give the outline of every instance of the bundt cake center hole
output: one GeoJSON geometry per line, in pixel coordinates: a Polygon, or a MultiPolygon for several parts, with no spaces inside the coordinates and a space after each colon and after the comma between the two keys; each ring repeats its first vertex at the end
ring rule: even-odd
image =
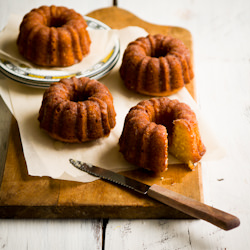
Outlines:
{"type": "Polygon", "coordinates": [[[55,18],[51,18],[49,23],[48,24],[49,27],[54,27],[56,28],[61,27],[65,24],[65,20],[61,19],[63,18],[59,18],[53,17],[55,18]]]}
{"type": "Polygon", "coordinates": [[[169,53],[169,49],[167,48],[156,48],[153,54],[152,56],[151,54],[151,57],[160,58],[160,57],[164,57],[169,53]]]}
{"type": "Polygon", "coordinates": [[[88,100],[89,96],[87,95],[82,94],[84,93],[75,93],[75,94],[70,100],[70,101],[77,102],[82,102],[88,100]]]}
{"type": "Polygon", "coordinates": [[[161,125],[165,126],[169,135],[171,136],[173,131],[173,127],[174,115],[171,113],[167,113],[169,114],[166,114],[161,117],[158,117],[160,118],[156,120],[156,123],[161,125]]]}

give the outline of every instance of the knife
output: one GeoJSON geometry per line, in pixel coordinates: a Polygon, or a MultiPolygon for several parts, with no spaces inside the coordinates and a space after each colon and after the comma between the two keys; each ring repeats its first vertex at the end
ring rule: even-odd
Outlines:
{"type": "Polygon", "coordinates": [[[148,196],[163,203],[195,218],[202,219],[222,229],[226,230],[230,230],[239,226],[241,221],[235,216],[207,205],[198,201],[185,196],[155,184],[151,186],[145,184],[135,180],[109,170],[98,167],[91,164],[71,159],[70,158],[70,163],[75,167],[92,175],[126,187],[134,190],[135,191],[148,196]]]}

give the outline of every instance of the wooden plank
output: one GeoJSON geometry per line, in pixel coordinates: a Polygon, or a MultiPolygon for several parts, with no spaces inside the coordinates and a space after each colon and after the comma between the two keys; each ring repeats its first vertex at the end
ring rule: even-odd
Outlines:
{"type": "MultiPolygon", "coordinates": [[[[122,187],[100,180],[89,183],[81,183],[66,181],[56,180],[46,177],[32,177],[28,175],[17,124],[13,118],[9,142],[9,145],[3,180],[0,192],[0,217],[3,218],[191,218],[182,213],[151,199],[130,191],[122,187]]],[[[123,173],[128,176],[137,179],[150,185],[155,183],[198,200],[202,201],[201,165],[199,163],[195,171],[190,171],[184,166],[169,166],[169,170],[165,173],[158,176],[150,175],[147,171],[141,170],[131,171],[123,173]]],[[[122,28],[132,24],[144,28],[150,33],[154,34],[156,33],[169,34],[182,39],[192,52],[192,40],[191,35],[187,30],[180,28],[155,25],[145,22],[127,11],[114,7],[102,9],[90,13],[89,16],[100,20],[113,28],[122,28]]],[[[193,81],[188,87],[189,92],[195,97],[195,87],[193,81]]]]}
{"type": "Polygon", "coordinates": [[[65,250],[72,249],[77,250],[81,249],[102,250],[103,224],[101,220],[52,220],[16,220],[2,219],[0,227],[0,244],[2,249],[30,249],[49,250],[56,249],[65,250]]]}
{"type": "MultiPolygon", "coordinates": [[[[11,120],[11,114],[4,102],[1,96],[0,97],[0,160],[0,187],[2,181],[6,158],[8,147],[9,132],[10,128],[11,120]]],[[[0,75],[0,81],[1,79],[1,73],[0,75]]]]}

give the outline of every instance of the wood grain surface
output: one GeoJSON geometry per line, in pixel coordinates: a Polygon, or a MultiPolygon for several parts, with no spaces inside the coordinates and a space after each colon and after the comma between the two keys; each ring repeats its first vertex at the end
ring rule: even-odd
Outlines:
{"type": "MultiPolygon", "coordinates": [[[[130,191],[122,187],[100,180],[89,183],[80,183],[68,181],[55,180],[47,177],[32,177],[28,175],[25,160],[23,154],[18,127],[16,122],[13,117],[11,128],[7,156],[5,167],[0,193],[0,217],[3,218],[190,218],[189,216],[151,199],[130,191]]],[[[148,184],[157,184],[197,200],[203,201],[203,197],[201,177],[201,166],[199,163],[194,171],[189,171],[185,165],[171,165],[166,173],[159,176],[154,176],[143,170],[130,171],[123,174],[148,184]]],[[[161,26],[148,23],[138,18],[129,12],[115,7],[96,10],[87,15],[108,24],[111,28],[122,28],[131,25],[140,26],[152,34],[160,33],[174,36],[183,40],[192,53],[192,36],[187,30],[176,27],[161,26]]],[[[187,87],[192,96],[196,99],[194,81],[187,87]]]]}

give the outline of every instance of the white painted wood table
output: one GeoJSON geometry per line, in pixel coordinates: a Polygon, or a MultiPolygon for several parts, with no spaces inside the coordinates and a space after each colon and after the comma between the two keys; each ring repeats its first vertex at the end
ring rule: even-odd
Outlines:
{"type": "MultiPolygon", "coordinates": [[[[202,165],[203,186],[205,203],[221,209],[238,216],[242,223],[238,228],[226,232],[212,225],[200,220],[77,220],[0,220],[0,249],[130,249],[209,249],[246,250],[250,248],[250,105],[250,1],[246,0],[231,1],[221,0],[191,1],[181,0],[177,1],[161,0],[118,0],[118,6],[128,10],[144,20],[153,23],[184,27],[192,32],[194,47],[195,77],[197,88],[198,103],[210,126],[228,154],[222,160],[209,162],[202,165]]],[[[2,165],[4,164],[8,138],[8,130],[11,116],[0,99],[0,160],[2,165]]],[[[99,8],[112,6],[112,0],[97,1],[97,0],[65,1],[53,1],[53,3],[69,6],[86,13],[99,8]]],[[[9,9],[11,13],[24,13],[30,10],[31,1],[26,0],[20,1],[12,0],[9,9]]],[[[32,0],[32,7],[51,3],[50,1],[40,0],[32,0]]]]}

